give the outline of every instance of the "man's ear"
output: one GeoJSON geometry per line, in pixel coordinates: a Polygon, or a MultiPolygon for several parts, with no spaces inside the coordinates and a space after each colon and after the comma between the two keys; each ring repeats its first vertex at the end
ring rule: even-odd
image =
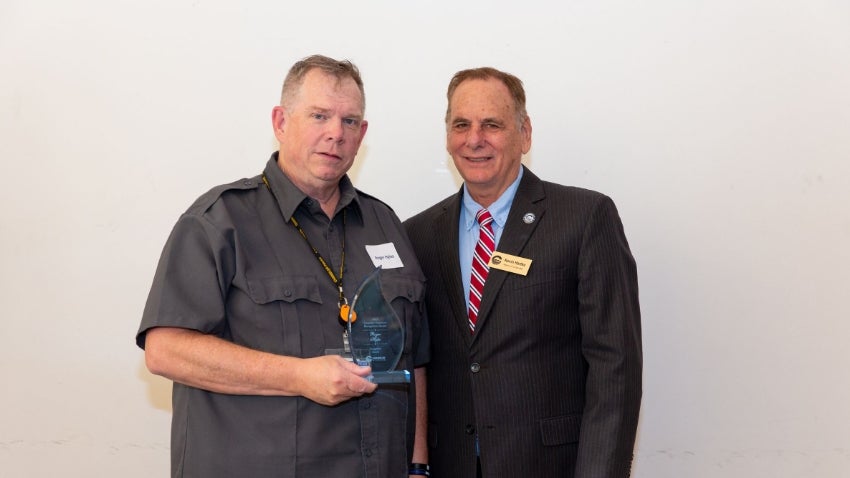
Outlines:
{"type": "Polygon", "coordinates": [[[523,122],[521,127],[522,141],[522,150],[523,154],[527,154],[531,146],[532,128],[531,124],[530,117],[526,116],[523,122]]]}
{"type": "Polygon", "coordinates": [[[364,120],[362,122],[361,120],[360,130],[360,134],[359,141],[362,141],[365,136],[366,132],[368,128],[368,121],[364,120]]]}
{"type": "Polygon", "coordinates": [[[283,136],[286,112],[282,106],[275,106],[272,111],[271,117],[272,121],[273,130],[275,135],[278,140],[282,140],[282,136],[283,136]]]}

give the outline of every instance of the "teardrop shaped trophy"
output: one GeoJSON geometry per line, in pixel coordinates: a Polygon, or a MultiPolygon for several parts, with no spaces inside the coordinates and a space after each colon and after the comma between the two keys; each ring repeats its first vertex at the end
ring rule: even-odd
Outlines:
{"type": "Polygon", "coordinates": [[[363,280],[353,298],[347,324],[351,352],[355,362],[361,365],[371,365],[372,369],[371,381],[378,384],[411,382],[409,370],[395,370],[403,351],[405,338],[403,326],[395,311],[383,296],[380,281],[381,268],[379,266],[363,280]]]}

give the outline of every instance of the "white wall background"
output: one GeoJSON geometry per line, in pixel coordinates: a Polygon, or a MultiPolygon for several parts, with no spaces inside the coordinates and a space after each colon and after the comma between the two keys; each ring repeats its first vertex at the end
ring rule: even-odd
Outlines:
{"type": "Polygon", "coordinates": [[[850,275],[850,4],[845,0],[735,0],[395,1],[239,2],[219,0],[1,0],[0,5],[0,395],[0,477],[167,477],[171,382],[148,374],[133,339],[161,247],[177,216],[208,187],[258,173],[275,145],[269,118],[285,72],[296,59],[318,52],[355,61],[365,77],[370,128],[353,174],[356,185],[388,201],[404,219],[456,190],[460,183],[443,146],[444,91],[451,74],[465,67],[491,65],[517,74],[526,82],[535,140],[526,163],[543,178],[604,191],[617,201],[639,267],[645,346],[645,394],[633,477],[850,477],[850,399],[848,294],[850,275]]]}

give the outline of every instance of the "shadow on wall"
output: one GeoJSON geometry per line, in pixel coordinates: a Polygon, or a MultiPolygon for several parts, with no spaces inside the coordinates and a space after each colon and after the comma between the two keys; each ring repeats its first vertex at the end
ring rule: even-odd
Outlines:
{"type": "Polygon", "coordinates": [[[172,412],[172,382],[165,378],[151,374],[147,369],[142,358],[137,369],[137,375],[141,380],[147,384],[147,394],[149,403],[155,408],[169,412],[172,412]]]}

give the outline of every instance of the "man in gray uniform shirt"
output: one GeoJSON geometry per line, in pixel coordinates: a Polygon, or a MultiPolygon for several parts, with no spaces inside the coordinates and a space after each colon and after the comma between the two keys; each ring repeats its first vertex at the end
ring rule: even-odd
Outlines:
{"type": "Polygon", "coordinates": [[[173,477],[404,477],[427,461],[425,443],[424,372],[429,343],[423,303],[424,277],[398,218],[386,204],[355,189],[347,175],[367,129],[363,83],[354,64],[316,55],[295,63],[284,81],[281,104],[272,109],[273,128],[280,145],[261,175],[214,188],[202,196],[179,218],[162,252],[136,340],[152,373],[173,379],[172,470],[173,477]],[[405,344],[399,367],[415,371],[409,384],[376,385],[367,379],[371,371],[326,351],[343,348],[340,306],[351,300],[356,286],[378,266],[382,266],[383,293],[405,326],[405,344]],[[390,250],[401,262],[384,263],[390,250]],[[380,246],[381,254],[370,253],[365,246],[380,246]]]}

